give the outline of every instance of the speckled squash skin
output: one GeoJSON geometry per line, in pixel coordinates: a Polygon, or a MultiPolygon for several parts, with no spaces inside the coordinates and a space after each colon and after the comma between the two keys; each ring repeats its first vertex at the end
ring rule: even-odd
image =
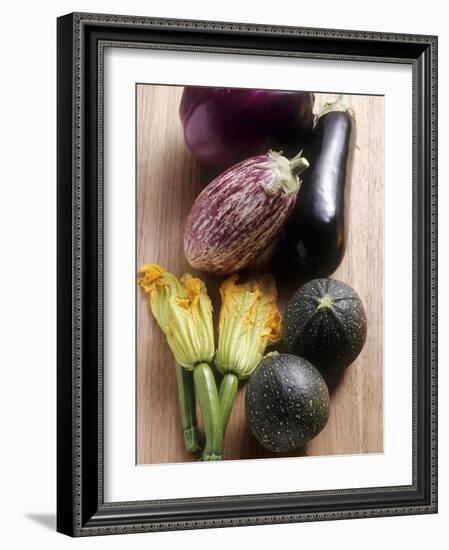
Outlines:
{"type": "Polygon", "coordinates": [[[268,355],[261,361],[247,384],[245,399],[246,416],[252,433],[263,447],[275,452],[285,452],[293,450],[304,445],[319,433],[325,426],[329,416],[329,393],[323,377],[307,360],[294,355],[273,353],[268,355]]]}
{"type": "Polygon", "coordinates": [[[333,369],[343,369],[349,366],[354,361],[361,351],[366,340],[367,328],[367,321],[364,306],[359,296],[349,285],[334,279],[327,279],[323,278],[310,281],[302,286],[292,297],[287,305],[282,324],[283,349],[288,352],[296,354],[307,359],[317,368],[323,372],[333,369]]]}

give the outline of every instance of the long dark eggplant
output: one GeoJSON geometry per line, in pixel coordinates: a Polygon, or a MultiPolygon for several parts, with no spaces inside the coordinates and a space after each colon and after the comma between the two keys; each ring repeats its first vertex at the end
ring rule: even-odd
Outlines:
{"type": "Polygon", "coordinates": [[[302,186],[298,194],[295,206],[284,227],[276,260],[290,268],[292,263],[296,263],[298,276],[304,279],[329,276],[336,270],[343,258],[346,247],[348,224],[350,188],[356,129],[355,118],[350,105],[348,96],[340,96],[336,102],[326,104],[319,116],[310,138],[304,148],[303,155],[309,160],[310,168],[304,175],[302,186]]]}

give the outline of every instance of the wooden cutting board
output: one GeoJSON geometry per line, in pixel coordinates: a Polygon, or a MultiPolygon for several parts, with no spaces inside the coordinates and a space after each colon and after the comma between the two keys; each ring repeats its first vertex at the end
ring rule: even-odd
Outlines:
{"type": "MultiPolygon", "coordinates": [[[[333,276],[347,283],[356,289],[365,304],[368,321],[368,331],[366,343],[359,357],[330,388],[331,400],[330,418],[324,430],[303,449],[281,455],[269,452],[258,445],[247,427],[244,411],[244,383],[240,388],[224,441],[224,459],[264,458],[277,456],[336,455],[383,452],[383,265],[384,197],[384,97],[366,96],[351,96],[357,122],[357,141],[353,168],[348,245],[344,260],[333,276]]],[[[216,174],[193,159],[185,146],[178,111],[182,87],[139,85],[137,91],[137,258],[136,272],[143,263],[159,263],[177,276],[187,271],[195,274],[184,258],[182,240],[184,223],[196,196],[216,174]]],[[[150,312],[145,294],[137,292],[137,464],[185,462],[198,460],[198,455],[191,455],[185,451],[177,400],[175,373],[172,356],[150,312]]],[[[219,308],[218,287],[222,279],[200,275],[205,280],[217,315],[219,308]]],[[[335,99],[334,95],[316,94],[315,111],[325,102],[335,99]]],[[[279,289],[281,309],[293,289],[284,287],[279,289]]],[[[255,271],[265,271],[261,261],[255,271]]]]}

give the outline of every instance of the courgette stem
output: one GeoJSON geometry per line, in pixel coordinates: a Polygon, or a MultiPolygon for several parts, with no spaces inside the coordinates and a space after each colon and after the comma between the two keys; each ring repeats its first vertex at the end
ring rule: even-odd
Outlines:
{"type": "Polygon", "coordinates": [[[205,444],[201,458],[204,461],[208,461],[221,460],[222,456],[223,438],[223,433],[220,403],[215,379],[212,371],[209,365],[205,363],[198,363],[193,370],[193,376],[195,391],[203,419],[205,432],[205,444]]]}
{"type": "Polygon", "coordinates": [[[223,433],[225,433],[227,425],[233,406],[238,390],[238,377],[234,373],[228,372],[223,378],[220,385],[219,393],[219,397],[221,410],[223,433]]]}
{"type": "Polygon", "coordinates": [[[195,394],[193,376],[192,372],[184,368],[176,362],[175,366],[179,407],[184,436],[185,447],[188,452],[193,452],[201,450],[201,435],[198,428],[196,409],[195,394]]]}

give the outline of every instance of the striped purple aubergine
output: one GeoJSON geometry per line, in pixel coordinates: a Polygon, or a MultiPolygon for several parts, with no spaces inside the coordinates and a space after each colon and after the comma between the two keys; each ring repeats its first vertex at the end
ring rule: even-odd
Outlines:
{"type": "Polygon", "coordinates": [[[191,266],[198,270],[216,274],[227,274],[236,272],[245,267],[269,245],[282,227],[294,205],[300,184],[299,175],[308,165],[308,161],[299,154],[291,160],[274,151],[270,151],[265,155],[252,157],[231,167],[216,178],[204,189],[194,202],[186,223],[184,235],[184,249],[186,257],[191,266]]]}

